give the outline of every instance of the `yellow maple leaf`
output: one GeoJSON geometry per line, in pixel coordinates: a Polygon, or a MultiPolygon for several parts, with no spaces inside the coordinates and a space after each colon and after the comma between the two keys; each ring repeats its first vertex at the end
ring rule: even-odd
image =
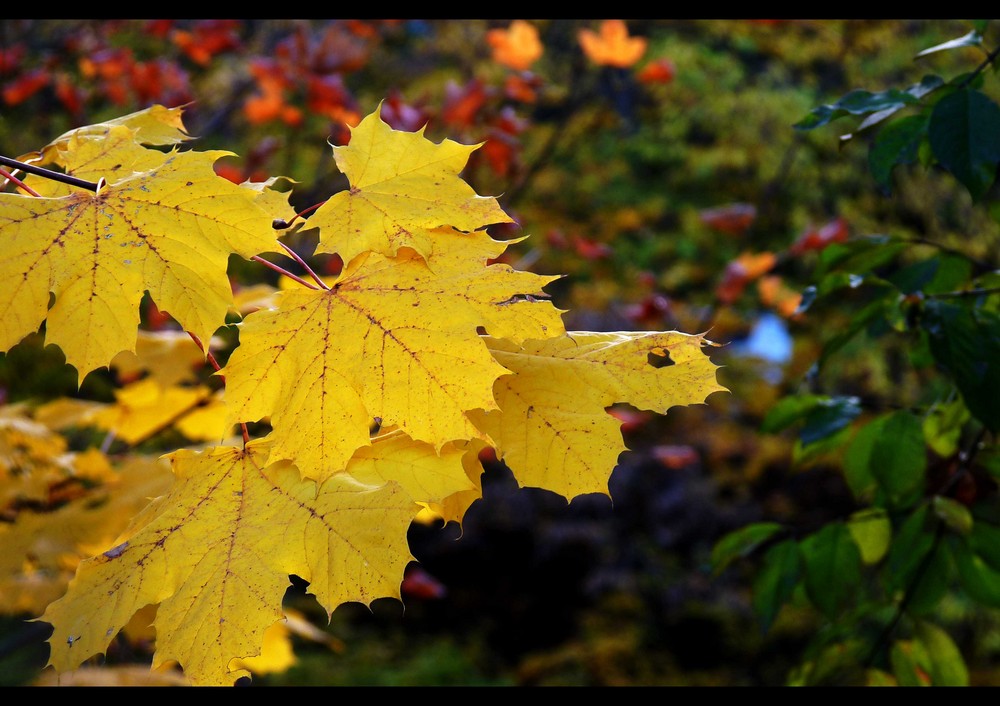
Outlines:
{"type": "Polygon", "coordinates": [[[301,478],[297,469],[287,462],[263,466],[262,442],[245,448],[217,447],[198,454],[184,449],[170,455],[176,480],[169,494],[150,503],[135,519],[117,546],[82,563],[65,596],[49,605],[40,619],[53,624],[49,664],[61,672],[74,668],[94,654],[100,654],[139,608],[156,602],[154,668],[175,659],[193,684],[230,684],[248,672],[230,668],[230,660],[260,655],[264,631],[281,617],[281,602],[292,573],[310,582],[310,590],[329,613],[348,600],[367,604],[380,597],[398,597],[405,566],[411,559],[406,532],[419,507],[394,484],[378,487],[361,484],[348,476],[335,476],[320,484],[301,478]]]}
{"type": "Polygon", "coordinates": [[[375,418],[439,449],[448,441],[485,437],[466,416],[470,409],[494,409],[493,381],[508,370],[497,364],[476,331],[482,325],[489,333],[516,341],[560,334],[563,330],[560,312],[547,301],[533,299],[544,295],[540,288],[554,278],[515,271],[504,265],[469,267],[464,259],[435,258],[436,272],[412,250],[405,249],[393,260],[372,252],[354,259],[330,290],[288,290],[277,295],[277,308],[250,313],[240,325],[240,343],[223,370],[227,382],[226,397],[232,423],[271,417],[274,458],[293,459],[305,476],[320,479],[343,468],[356,449],[370,444],[369,429],[375,418]]]}
{"type": "Polygon", "coordinates": [[[578,37],[582,50],[594,64],[627,68],[635,64],[644,55],[647,45],[646,39],[639,37],[630,37],[625,21],[608,19],[601,21],[598,33],[588,29],[580,30],[578,37]]]}
{"type": "Polygon", "coordinates": [[[175,422],[174,427],[190,440],[219,443],[233,433],[235,425],[228,422],[228,412],[222,391],[217,391],[208,400],[186,413],[175,422]]]}
{"type": "Polygon", "coordinates": [[[150,498],[165,493],[173,480],[167,463],[140,456],[131,456],[128,461],[101,478],[101,483],[86,493],[49,512],[20,511],[13,523],[0,523],[0,544],[4,549],[0,554],[0,611],[9,613],[22,612],[37,614],[64,592],[80,560],[114,546],[118,536],[128,525],[133,515],[145,506],[150,498]]]}
{"type": "Polygon", "coordinates": [[[350,182],[350,188],[335,194],[308,219],[308,226],[321,228],[318,253],[338,253],[347,264],[360,253],[371,251],[392,257],[400,247],[410,247],[426,257],[428,231],[447,225],[465,233],[493,224],[513,222],[493,197],[480,196],[459,176],[470,155],[479,145],[463,145],[448,139],[436,144],[425,138],[423,129],[417,132],[398,131],[389,127],[376,112],[363,119],[352,131],[349,145],[332,147],[336,164],[350,182]]]}
{"type": "Polygon", "coordinates": [[[411,498],[420,503],[437,503],[456,493],[476,490],[466,474],[463,462],[465,454],[465,443],[448,444],[438,453],[431,445],[413,441],[399,430],[384,431],[372,440],[372,446],[359,448],[350,462],[350,474],[359,481],[370,484],[382,484],[389,481],[396,481],[411,498]]]}
{"type": "Polygon", "coordinates": [[[129,128],[132,136],[128,140],[137,147],[143,145],[172,145],[181,143],[191,138],[184,129],[182,115],[184,107],[167,108],[161,105],[154,105],[143,110],[104,122],[79,127],[68,131],[48,144],[42,150],[19,156],[18,161],[39,165],[54,164],[65,168],[70,166],[67,162],[72,160],[73,146],[83,139],[105,140],[111,127],[122,126],[129,128]]]}
{"type": "Polygon", "coordinates": [[[168,426],[186,412],[193,410],[198,403],[210,396],[210,390],[205,387],[174,387],[164,388],[153,378],[145,378],[115,391],[116,403],[105,407],[95,412],[89,420],[101,429],[110,431],[130,445],[139,443],[168,426]]]}
{"type": "MultiPolygon", "coordinates": [[[[205,355],[186,332],[173,330],[151,331],[139,330],[134,351],[123,351],[112,359],[110,366],[126,379],[132,379],[145,372],[162,387],[166,388],[186,382],[194,382],[197,378],[195,371],[198,367],[205,365],[205,355]]],[[[208,343],[209,348],[220,345],[219,339],[214,339],[208,343]]]]}
{"type": "Polygon", "coordinates": [[[608,479],[622,451],[626,450],[620,431],[620,422],[604,410],[615,403],[626,403],[641,409],[664,413],[672,406],[702,403],[711,392],[726,390],[716,382],[716,367],[701,349],[709,343],[702,336],[671,332],[623,332],[607,333],[571,332],[562,337],[526,342],[521,348],[507,341],[488,339],[488,344],[498,361],[515,374],[498,379],[495,389],[499,410],[472,413],[478,424],[497,443],[495,447],[521,485],[549,489],[570,499],[583,493],[608,493],[608,479]],[[659,359],[657,368],[649,360],[650,354],[659,359]]]}
{"type": "MultiPolygon", "coordinates": [[[[223,323],[233,297],[226,271],[231,252],[247,257],[278,249],[270,217],[255,202],[259,194],[215,175],[211,164],[225,152],[175,152],[150,158],[151,167],[141,170],[103,168],[108,158],[103,139],[79,140],[73,155],[85,168],[72,170],[76,176],[101,172],[108,184],[97,193],[77,189],[63,196],[35,197],[0,192],[0,235],[7,252],[0,266],[0,276],[7,284],[0,292],[0,349],[6,351],[47,320],[46,341],[59,346],[82,377],[92,370],[107,365],[121,350],[134,350],[139,321],[138,304],[147,289],[156,304],[204,341],[223,323]],[[56,297],[49,310],[50,293],[56,297]]],[[[107,138],[127,142],[134,133],[126,126],[110,126],[107,138]]]]}

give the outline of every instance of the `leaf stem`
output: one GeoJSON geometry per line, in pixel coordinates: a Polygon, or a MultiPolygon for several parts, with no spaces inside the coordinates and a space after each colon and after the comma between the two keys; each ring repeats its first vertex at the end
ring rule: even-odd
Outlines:
{"type": "MultiPolygon", "coordinates": [[[[204,346],[200,339],[193,333],[189,331],[187,333],[202,352],[206,354],[207,359],[216,372],[220,373],[221,367],[218,363],[212,352],[204,346]]],[[[245,422],[240,422],[244,447],[249,441],[249,436],[247,427],[245,422]]],[[[220,374],[219,378],[225,383],[225,376],[220,374]]]]}
{"type": "Polygon", "coordinates": [[[99,183],[84,180],[62,173],[22,162],[2,156],[0,156],[0,164],[22,170],[22,171],[55,181],[97,192],[99,187],[99,183]]]}
{"type": "Polygon", "coordinates": [[[323,289],[329,290],[330,288],[308,264],[289,245],[279,241],[279,245],[281,245],[292,258],[302,266],[316,283],[323,289]]]}
{"type": "Polygon", "coordinates": [[[24,190],[30,195],[38,198],[40,195],[27,185],[25,184],[11,173],[4,169],[0,169],[0,175],[7,180],[12,182],[19,187],[24,190]]]}
{"type": "Polygon", "coordinates": [[[306,208],[295,214],[290,221],[285,221],[282,219],[276,219],[271,226],[276,230],[285,229],[291,226],[295,221],[297,219],[324,205],[327,202],[324,200],[306,208]]]}
{"type": "MultiPolygon", "coordinates": [[[[290,278],[308,288],[316,290],[320,288],[313,284],[291,273],[277,265],[256,255],[249,258],[277,272],[290,278]]],[[[324,283],[324,288],[328,288],[324,283]]]]}

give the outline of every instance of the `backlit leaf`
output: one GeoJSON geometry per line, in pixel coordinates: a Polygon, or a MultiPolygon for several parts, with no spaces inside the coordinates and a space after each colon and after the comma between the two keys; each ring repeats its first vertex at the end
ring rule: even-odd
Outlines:
{"type": "Polygon", "coordinates": [[[495,447],[521,485],[549,489],[570,499],[583,493],[608,493],[608,478],[625,446],[618,421],[605,410],[615,403],[626,403],[637,408],[664,413],[673,406],[703,403],[710,393],[726,389],[716,383],[716,367],[702,350],[709,343],[703,336],[679,333],[627,332],[606,333],[574,332],[542,341],[525,341],[522,348],[507,340],[487,339],[497,361],[515,374],[497,380],[494,389],[499,410],[476,411],[471,415],[477,425],[497,443],[495,447]]]}
{"type": "Polygon", "coordinates": [[[247,671],[230,668],[230,660],[260,655],[264,632],[281,616],[281,601],[293,573],[310,582],[310,590],[329,613],[347,600],[368,603],[381,596],[398,598],[404,567],[411,560],[405,533],[418,507],[395,486],[374,487],[361,484],[344,475],[319,484],[303,479],[291,464],[262,465],[262,454],[253,444],[245,450],[222,446],[199,453],[183,450],[170,454],[176,480],[168,495],[158,498],[144,510],[114,548],[82,563],[65,596],[48,607],[41,619],[53,624],[50,664],[60,671],[71,670],[92,655],[101,653],[137,610],[148,604],[159,604],[155,621],[157,639],[154,667],[176,659],[192,684],[231,684],[247,671]]]}
{"type": "MultiPolygon", "coordinates": [[[[7,284],[0,292],[0,348],[7,350],[46,321],[46,341],[59,346],[82,377],[92,370],[109,364],[120,351],[134,349],[139,321],[138,305],[147,289],[157,305],[206,342],[223,322],[233,297],[226,271],[231,252],[247,257],[278,249],[268,215],[253,203],[255,194],[215,175],[211,165],[221,152],[174,152],[146,171],[104,172],[108,185],[97,194],[79,189],[65,196],[37,197],[0,193],[0,235],[7,253],[0,267],[0,276],[7,284]],[[50,293],[56,295],[53,307],[48,309],[50,293]]],[[[85,163],[88,149],[99,160],[102,140],[81,141],[78,152],[85,163]]],[[[118,125],[108,133],[112,137],[130,129],[118,125]]]]}
{"type": "Polygon", "coordinates": [[[369,444],[369,427],[375,418],[439,449],[448,441],[487,437],[470,421],[470,410],[496,408],[492,383],[508,371],[495,361],[476,328],[517,340],[558,335],[563,331],[559,311],[546,301],[533,300],[551,278],[515,271],[504,265],[469,267],[467,262],[436,258],[437,274],[414,252],[407,249],[391,260],[374,253],[355,258],[330,290],[288,290],[277,295],[277,308],[251,313],[241,325],[241,343],[224,369],[232,421],[253,421],[271,416],[274,458],[294,459],[306,476],[320,478],[342,469],[355,450],[369,444]]]}
{"type": "Polygon", "coordinates": [[[308,219],[308,226],[322,229],[317,253],[337,253],[349,264],[360,252],[371,251],[392,257],[400,247],[410,247],[425,257],[431,246],[428,241],[434,238],[429,232],[444,226],[466,232],[480,229],[492,224],[513,222],[493,197],[479,196],[459,175],[477,145],[468,146],[446,139],[438,145],[426,139],[422,129],[416,132],[395,131],[374,112],[352,129],[349,145],[333,147],[336,164],[350,182],[350,189],[335,194],[308,219]]]}

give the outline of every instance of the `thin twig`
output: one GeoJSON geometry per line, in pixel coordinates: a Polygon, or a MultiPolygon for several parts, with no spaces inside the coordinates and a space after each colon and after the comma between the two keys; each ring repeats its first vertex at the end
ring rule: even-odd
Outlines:
{"type": "Polygon", "coordinates": [[[0,156],[0,164],[22,170],[22,171],[55,181],[97,192],[99,187],[99,182],[92,182],[81,179],[62,173],[29,164],[5,157],[0,156]]]}
{"type": "MultiPolygon", "coordinates": [[[[188,330],[188,334],[202,352],[206,354],[207,359],[216,372],[220,373],[221,367],[218,363],[212,352],[204,346],[200,339],[193,333],[188,330]]],[[[249,441],[249,436],[247,427],[245,422],[240,422],[242,433],[244,448],[249,441]]],[[[225,383],[225,376],[220,374],[219,378],[225,383]]]]}

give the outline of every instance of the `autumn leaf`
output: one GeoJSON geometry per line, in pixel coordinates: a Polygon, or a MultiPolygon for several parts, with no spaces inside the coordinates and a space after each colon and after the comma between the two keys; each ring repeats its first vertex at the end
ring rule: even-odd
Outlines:
{"type": "Polygon", "coordinates": [[[240,325],[240,344],[223,370],[227,383],[226,397],[233,423],[271,417],[274,458],[294,459],[305,476],[320,479],[343,468],[356,449],[369,445],[369,427],[377,417],[383,425],[396,427],[415,440],[440,448],[449,441],[484,437],[468,418],[469,409],[494,409],[493,382],[508,371],[496,362],[476,331],[481,326],[493,335],[515,341],[559,335],[563,330],[559,310],[543,299],[542,287],[554,278],[516,271],[505,265],[484,266],[486,256],[504,245],[483,236],[457,239],[464,247],[431,255],[437,271],[410,249],[401,250],[394,260],[372,253],[354,259],[330,290],[290,290],[277,294],[277,307],[249,314],[240,325]]]}
{"type": "Polygon", "coordinates": [[[292,573],[311,583],[309,589],[328,613],[346,601],[369,603],[380,597],[398,597],[405,566],[411,559],[405,533],[418,508],[395,484],[374,488],[344,476],[333,477],[321,484],[301,479],[297,468],[285,462],[264,467],[261,445],[252,443],[247,448],[217,447],[198,454],[184,449],[170,455],[176,479],[168,495],[158,498],[143,511],[115,547],[82,563],[65,596],[50,605],[40,619],[52,624],[50,664],[60,671],[71,670],[93,655],[101,653],[136,611],[148,604],[157,604],[154,667],[175,659],[193,684],[227,685],[248,674],[245,669],[230,670],[230,661],[260,655],[264,632],[281,616],[281,603],[292,573]]]}
{"type": "MultiPolygon", "coordinates": [[[[124,380],[136,379],[141,373],[146,373],[162,387],[166,388],[188,382],[194,382],[198,379],[194,370],[206,364],[204,354],[187,333],[175,330],[149,331],[139,330],[134,351],[124,351],[115,356],[110,364],[124,380]]],[[[209,343],[209,347],[220,344],[217,340],[209,343]]]]}
{"type": "Polygon", "coordinates": [[[336,164],[350,182],[350,189],[336,193],[308,219],[308,227],[320,227],[319,253],[338,253],[347,264],[361,252],[371,251],[392,257],[400,247],[409,247],[426,257],[428,232],[443,226],[449,226],[463,232],[474,231],[493,224],[513,222],[493,197],[480,196],[458,176],[466,164],[470,155],[479,145],[466,146],[450,140],[435,144],[424,137],[422,128],[416,132],[403,132],[391,128],[374,112],[351,130],[349,145],[333,147],[336,164]]]}
{"type": "MultiPolygon", "coordinates": [[[[113,546],[117,535],[127,526],[133,515],[145,506],[150,498],[166,493],[173,479],[165,462],[139,456],[134,456],[105,476],[85,493],[50,511],[20,511],[13,522],[0,522],[0,542],[5,550],[0,553],[0,608],[9,613],[40,613],[48,604],[63,594],[80,561],[113,546]]],[[[108,463],[101,453],[92,449],[91,454],[97,454],[108,463]]],[[[73,464],[78,466],[81,459],[77,455],[73,464]]]]}
{"type": "MultiPolygon", "coordinates": [[[[140,160],[142,171],[134,171],[136,160],[118,172],[114,167],[115,151],[109,158],[105,145],[127,142],[133,131],[126,126],[111,126],[105,140],[83,139],[73,144],[74,165],[86,165],[69,171],[83,179],[101,172],[109,184],[98,193],[77,190],[64,196],[32,197],[0,192],[0,237],[6,245],[6,256],[0,266],[0,275],[7,284],[0,293],[0,348],[7,350],[46,321],[46,342],[59,346],[82,378],[91,370],[108,365],[121,350],[134,350],[139,322],[138,305],[146,290],[160,309],[168,311],[185,328],[206,341],[224,321],[233,296],[226,272],[231,252],[248,258],[261,252],[278,250],[270,216],[255,203],[258,193],[231,183],[213,173],[212,164],[223,152],[175,152],[150,158],[153,167],[140,160]],[[56,295],[52,309],[48,308],[50,293],[56,295]]],[[[124,148],[118,154],[140,154],[124,148]]]]}
{"type": "Polygon", "coordinates": [[[493,60],[517,71],[525,71],[530,69],[531,65],[540,58],[543,52],[543,47],[539,39],[537,29],[531,24],[523,20],[514,20],[507,29],[498,28],[489,30],[486,35],[487,41],[493,51],[493,60]]]}
{"type": "Polygon", "coordinates": [[[608,19],[601,22],[598,33],[588,29],[581,29],[578,35],[581,48],[593,64],[627,68],[638,62],[645,52],[647,43],[644,38],[629,36],[625,21],[608,19]]]}
{"type": "Polygon", "coordinates": [[[569,332],[565,336],[539,341],[526,341],[521,348],[507,341],[487,339],[497,361],[515,374],[498,379],[494,389],[500,410],[472,413],[479,427],[495,441],[499,456],[506,462],[521,485],[548,489],[570,499],[585,493],[608,493],[608,478],[625,448],[617,420],[605,410],[615,403],[626,403],[640,409],[664,413],[673,406],[702,403],[711,392],[726,390],[716,382],[716,367],[701,349],[710,344],[703,336],[671,332],[623,332],[609,333],[569,332]]]}
{"type": "Polygon", "coordinates": [[[372,439],[372,446],[359,448],[350,462],[350,474],[361,482],[374,485],[380,485],[390,481],[397,482],[413,500],[422,504],[440,504],[447,498],[457,493],[476,491],[477,487],[468,477],[464,463],[469,442],[449,443],[438,453],[432,445],[413,441],[399,430],[391,430],[380,434],[372,439]]]}
{"type": "Polygon", "coordinates": [[[89,421],[103,430],[114,432],[116,436],[132,446],[150,437],[168,426],[184,414],[192,410],[210,395],[210,390],[204,386],[190,387],[171,386],[165,388],[152,378],[146,378],[115,391],[116,402],[95,412],[89,421]]]}

